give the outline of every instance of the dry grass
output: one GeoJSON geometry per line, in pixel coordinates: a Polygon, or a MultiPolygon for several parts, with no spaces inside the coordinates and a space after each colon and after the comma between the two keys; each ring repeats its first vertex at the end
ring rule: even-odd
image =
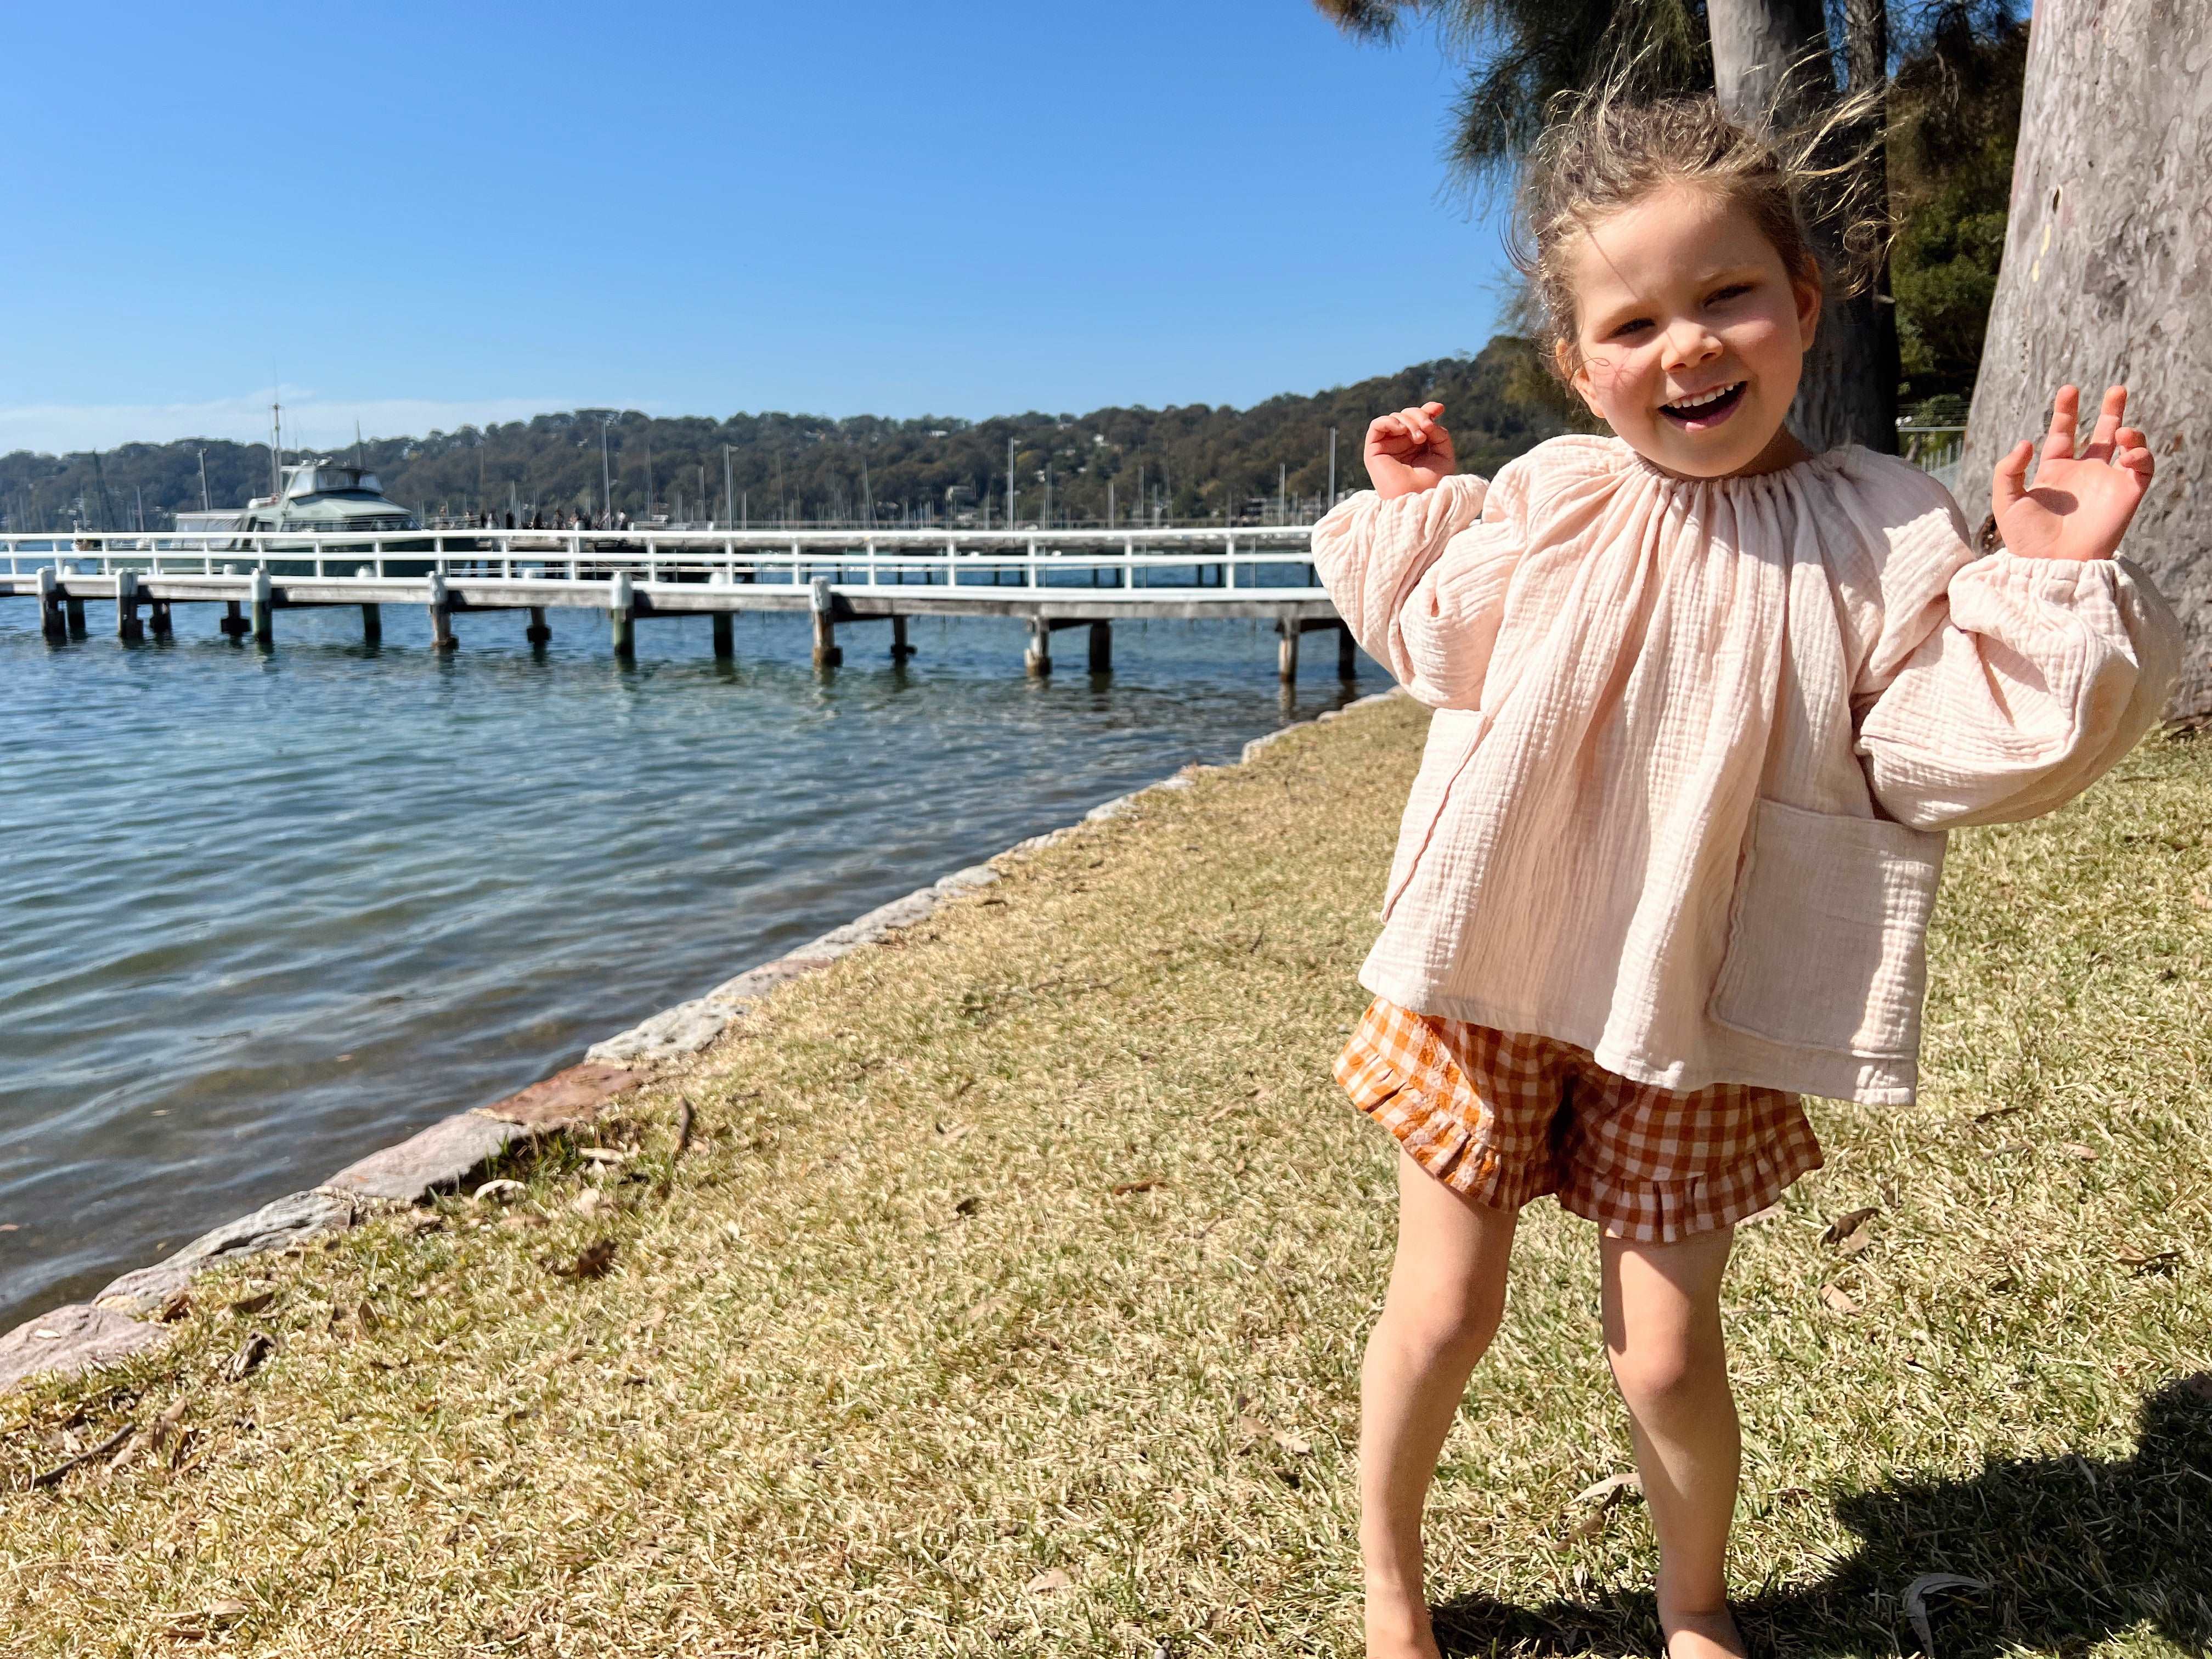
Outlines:
{"type": "MultiPolygon", "coordinates": [[[[1422,717],[1402,702],[1363,709],[1060,843],[899,941],[798,985],[686,1079],[702,1133],[661,1196],[677,1088],[660,1088],[600,1138],[634,1153],[611,1218],[579,1217],[579,1149],[563,1142],[528,1168],[514,1207],[444,1200],[436,1232],[385,1219],[276,1270],[274,1304],[243,1318],[222,1310],[256,1281],[204,1287],[169,1357],[0,1404],[0,1648],[10,1654],[131,1655],[206,1647],[261,1654],[1351,1654],[1358,1650],[1352,1468],[1358,1354],[1389,1261],[1391,1151],[1328,1082],[1422,717]],[[182,1402],[181,1436],[156,1455],[26,1491],[33,1473],[182,1402]],[[605,1236],[617,1247],[605,1277],[564,1279],[539,1264],[605,1236]],[[274,1334],[274,1355],[240,1383],[215,1370],[252,1328],[274,1334]]],[[[2084,803],[2040,825],[1959,837],[1942,916],[1925,1103],[1914,1112],[1818,1111],[1831,1161],[1741,1244],[1730,1310],[1750,1444],[1737,1566],[1754,1637],[1781,1653],[1890,1653],[1915,1647],[1900,1596],[1925,1571],[1986,1577],[1992,1591],[1929,1599],[1942,1659],[2008,1651],[2203,1652],[2212,1630],[2212,1399],[2191,1378],[2211,1365],[2207,1085],[2212,743],[2157,740],[2084,803]],[[1828,1218],[1879,1206],[1854,1254],[1820,1242],[1828,1218]]],[[[1596,1344],[1591,1236],[1546,1203],[1524,1228],[1512,1310],[1449,1446],[1435,1504],[1433,1584],[1453,1647],[1638,1652],[1650,1640],[1649,1530],[1632,1503],[1578,1525],[1571,1496],[1629,1456],[1596,1344]]]]}

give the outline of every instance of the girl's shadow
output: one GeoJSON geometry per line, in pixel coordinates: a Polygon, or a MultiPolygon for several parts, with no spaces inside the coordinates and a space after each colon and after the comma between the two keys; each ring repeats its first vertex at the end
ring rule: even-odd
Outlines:
{"type": "MultiPolygon", "coordinates": [[[[1991,1461],[1972,1479],[1904,1485],[1842,1498],[1835,1513],[1862,1540],[1857,1551],[1815,1583],[1761,1593],[1735,1608],[1755,1653],[1816,1656],[1911,1653],[1921,1646],[1904,1607],[1906,1588],[1923,1574],[1954,1574],[1990,1582],[1988,1593],[1954,1589],[1929,1594],[1924,1603],[1939,1659],[1988,1659],[2016,1650],[2064,1651],[2142,1626],[2189,1654],[2212,1655],[2212,1371],[2172,1382],[2143,1401],[2136,1451],[2124,1462],[2097,1462],[2081,1456],[1991,1461]]],[[[1480,1596],[1457,1598],[1433,1609],[1444,1654],[1652,1652],[1657,1627],[1649,1595],[1521,1608],[1480,1596]]]]}

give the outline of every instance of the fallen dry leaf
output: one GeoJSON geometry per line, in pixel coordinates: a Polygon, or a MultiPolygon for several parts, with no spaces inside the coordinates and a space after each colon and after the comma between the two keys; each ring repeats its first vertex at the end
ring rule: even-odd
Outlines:
{"type": "Polygon", "coordinates": [[[619,1164],[627,1161],[629,1156],[627,1152],[613,1148],[594,1146],[580,1149],[580,1156],[586,1160],[604,1164],[619,1164]]]}
{"type": "Polygon", "coordinates": [[[1072,1589],[1074,1580],[1064,1569],[1054,1568],[1039,1574],[1024,1585],[1024,1592],[1033,1594],[1050,1594],[1072,1589]]]}
{"type": "Polygon", "coordinates": [[[477,1203],[503,1202],[524,1191],[524,1185],[520,1181],[507,1178],[496,1178],[483,1183],[475,1189],[472,1197],[477,1203]]]}
{"type": "Polygon", "coordinates": [[[265,1332],[256,1330],[249,1334],[241,1346],[222,1367],[222,1374],[225,1379],[234,1382],[242,1381],[259,1366],[274,1347],[274,1339],[265,1332]]]}
{"type": "Polygon", "coordinates": [[[2130,1269],[2136,1276],[2170,1273],[2182,1257],[2179,1249],[2166,1249],[2153,1252],[2138,1251],[2130,1248],[2123,1248],[2116,1253],[2116,1260],[2130,1269]]]}
{"type": "Polygon", "coordinates": [[[2096,1150],[2082,1143],[2062,1143],[2059,1150],[2068,1157],[2084,1162],[2094,1162],[2098,1160],[2100,1155],[2096,1150]]]}
{"type": "Polygon", "coordinates": [[[1109,1189],[1110,1194],[1118,1197],[1152,1190],[1165,1183],[1163,1176],[1147,1176],[1115,1183],[1109,1189]]]}
{"type": "Polygon", "coordinates": [[[954,1206],[955,1214],[963,1216],[973,1214],[979,1208],[981,1200],[979,1196],[970,1195],[957,1201],[954,1206]]]}
{"type": "Polygon", "coordinates": [[[1292,1431],[1279,1428],[1270,1431],[1270,1437],[1279,1448],[1293,1455],[1302,1456],[1310,1455],[1312,1449],[1310,1442],[1292,1431]]]}
{"type": "Polygon", "coordinates": [[[586,1218],[593,1218],[610,1212],[616,1207],[612,1200],[599,1188],[586,1188],[572,1200],[569,1207],[575,1212],[586,1218]]]}
{"type": "Polygon", "coordinates": [[[1602,1533],[1606,1525],[1603,1510],[1593,1509],[1584,1512],[1569,1523],[1567,1529],[1571,1536],[1585,1539],[1595,1537],[1602,1533]]]}
{"type": "Polygon", "coordinates": [[[1879,1206],[1863,1206],[1846,1212],[1832,1220],[1822,1235],[1822,1243],[1833,1246],[1842,1243],[1880,1213],[1879,1206]]]}
{"type": "Polygon", "coordinates": [[[1577,1493],[1573,1501],[1577,1504],[1595,1504],[1601,1507],[1607,1506],[1624,1493],[1640,1495],[1642,1491],[1639,1474],[1631,1472],[1616,1474],[1596,1482],[1577,1493]]]}
{"type": "Polygon", "coordinates": [[[382,1327],[383,1321],[368,1302],[365,1301],[359,1304],[356,1310],[356,1320],[362,1334],[372,1334],[382,1327]]]}
{"type": "Polygon", "coordinates": [[[446,1224],[443,1217],[434,1212],[424,1212],[411,1215],[406,1224],[407,1232],[415,1237],[420,1237],[442,1231],[446,1224]]]}
{"type": "Polygon", "coordinates": [[[234,1626],[250,1611],[249,1604],[234,1599],[223,1599],[193,1612],[173,1616],[166,1626],[166,1633],[178,1640],[199,1640],[234,1626]]]}
{"type": "Polygon", "coordinates": [[[543,1258],[543,1265],[559,1276],[583,1279],[602,1277],[611,1266],[616,1250],[614,1240],[604,1238],[586,1244],[571,1263],[562,1263],[554,1258],[543,1258]]]}
{"type": "Polygon", "coordinates": [[[276,1297],[275,1289],[270,1289],[242,1297],[228,1304],[228,1311],[234,1316],[248,1316],[264,1310],[272,1304],[276,1297]]]}
{"type": "Polygon", "coordinates": [[[2016,1115],[2026,1109],[2019,1105],[2009,1105],[1986,1109],[1973,1115],[1972,1121],[1978,1125],[1985,1125],[2016,1115]]]}
{"type": "Polygon", "coordinates": [[[1844,1316],[1852,1316],[1861,1313],[1861,1306],[1850,1296],[1835,1285],[1822,1285],[1820,1294],[1821,1302],[1832,1312],[1844,1316]]]}
{"type": "Polygon", "coordinates": [[[1935,1648],[1925,1601],[1928,1594],[1937,1591],[1967,1589],[1985,1593],[1993,1588],[1989,1581],[1956,1574],[1936,1573],[1921,1575],[1911,1581],[1905,1592],[1904,1603],[1908,1619],[1919,1641],[1922,1653],[1928,1659],[1935,1659],[1935,1648]]]}

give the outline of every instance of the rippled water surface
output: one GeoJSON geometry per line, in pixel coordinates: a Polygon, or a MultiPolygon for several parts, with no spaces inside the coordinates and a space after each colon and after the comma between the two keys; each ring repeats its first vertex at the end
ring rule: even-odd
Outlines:
{"type": "Polygon", "coordinates": [[[458,616],[459,652],[434,656],[420,611],[386,607],[382,648],[362,647],[353,611],[282,611],[271,652],[221,641],[211,606],[179,606],[173,642],[125,646],[101,635],[112,608],[90,605],[91,638],[55,648],[40,639],[32,604],[0,602],[0,685],[9,703],[0,798],[9,876],[0,893],[0,1330],[459,1109],[499,1097],[578,1059],[588,1044],[903,892],[1194,761],[1227,760],[1250,737],[1342,702],[1333,649],[1311,651],[1294,701],[1276,685],[1272,626],[1243,622],[1116,623],[1111,678],[1083,673],[1081,630],[1062,635],[1060,672],[1040,684],[1022,675],[1023,624],[984,619],[914,621],[915,660],[894,670],[882,624],[841,629],[846,667],[817,678],[803,617],[741,617],[733,663],[712,658],[705,619],[642,622],[634,666],[613,660],[598,612],[553,612],[554,643],[533,653],[516,614],[458,616]]]}

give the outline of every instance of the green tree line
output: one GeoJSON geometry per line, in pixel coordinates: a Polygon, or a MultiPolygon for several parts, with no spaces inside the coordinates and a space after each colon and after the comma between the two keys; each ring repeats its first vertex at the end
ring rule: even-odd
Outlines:
{"type": "MultiPolygon", "coordinates": [[[[1081,415],[1033,412],[978,420],[742,413],[720,420],[585,409],[421,437],[370,439],[361,451],[392,498],[428,516],[480,510],[605,514],[610,481],[613,507],[637,520],[652,511],[755,524],[873,521],[885,526],[963,520],[1005,523],[1010,441],[1017,516],[1021,523],[1103,523],[1111,503],[1116,522],[1268,522],[1285,504],[1294,517],[1318,510],[1329,486],[1329,431],[1336,429],[1339,492],[1365,487],[1358,450],[1373,416],[1428,399],[1446,404],[1465,465],[1484,474],[1567,425],[1567,415],[1540,382],[1525,342],[1501,335],[1475,355],[1446,357],[1310,395],[1285,393],[1243,410],[1226,406],[1111,407],[1081,415]]],[[[213,506],[234,508],[270,489],[270,447],[206,439],[55,456],[18,452],[0,459],[0,506],[12,527],[117,529],[168,527],[174,512],[202,506],[202,460],[213,506]]]]}

